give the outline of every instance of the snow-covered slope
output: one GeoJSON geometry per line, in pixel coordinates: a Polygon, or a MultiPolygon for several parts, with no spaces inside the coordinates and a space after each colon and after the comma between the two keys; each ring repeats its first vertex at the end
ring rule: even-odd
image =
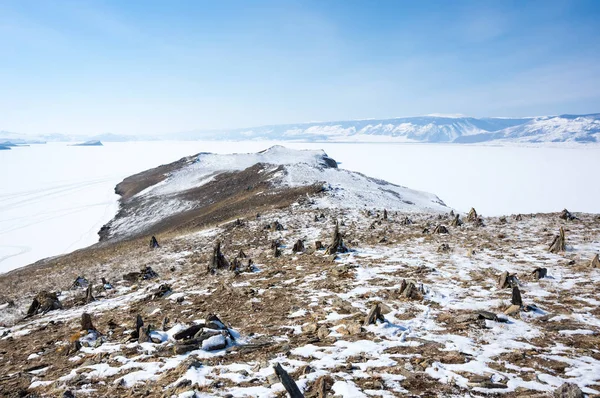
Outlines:
{"type": "MultiPolygon", "coordinates": [[[[122,202],[122,211],[110,224],[109,237],[124,237],[151,231],[153,227],[183,213],[197,211],[205,207],[214,206],[236,197],[236,202],[252,200],[252,196],[272,199],[276,195],[286,196],[291,190],[318,186],[307,199],[311,206],[318,208],[386,209],[413,213],[420,212],[446,212],[450,210],[436,195],[413,190],[369,177],[359,173],[337,168],[337,163],[321,150],[293,150],[278,145],[258,153],[221,155],[206,153],[179,162],[177,168],[160,176],[161,181],[151,185],[122,202]],[[245,172],[244,177],[236,175],[245,172]]],[[[142,173],[138,180],[157,179],[155,173],[151,177],[142,173]]]]}

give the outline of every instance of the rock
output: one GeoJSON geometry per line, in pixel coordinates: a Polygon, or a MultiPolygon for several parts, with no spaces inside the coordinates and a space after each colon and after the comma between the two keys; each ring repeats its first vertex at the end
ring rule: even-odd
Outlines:
{"type": "Polygon", "coordinates": [[[521,214],[519,214],[515,216],[515,220],[518,221],[522,221],[522,217],[523,218],[521,214]]]}
{"type": "Polygon", "coordinates": [[[450,246],[446,243],[444,243],[438,247],[437,251],[440,253],[446,253],[451,251],[451,250],[450,246]]]}
{"type": "Polygon", "coordinates": [[[346,326],[346,328],[347,330],[350,335],[357,335],[361,333],[362,333],[363,330],[361,325],[357,323],[351,323],[346,326]]]}
{"type": "Polygon", "coordinates": [[[506,217],[504,216],[503,216],[499,218],[499,222],[502,224],[506,224],[508,222],[506,217]]]}
{"type": "Polygon", "coordinates": [[[548,269],[539,267],[540,268],[536,268],[532,273],[533,277],[538,280],[543,278],[547,276],[547,270],[548,269]]]}
{"type": "Polygon", "coordinates": [[[487,311],[479,311],[477,314],[480,319],[486,319],[494,321],[498,321],[498,319],[497,315],[491,312],[487,311]]]}
{"type": "Polygon", "coordinates": [[[320,340],[323,340],[329,336],[330,332],[329,328],[323,325],[317,331],[317,335],[320,340]]]}
{"type": "Polygon", "coordinates": [[[196,350],[200,348],[199,344],[175,344],[173,348],[173,353],[176,355],[181,355],[186,353],[192,351],[196,350]]]}
{"type": "Polygon", "coordinates": [[[102,288],[105,290],[109,290],[113,289],[112,283],[111,285],[104,277],[101,278],[102,284],[102,288]]]}
{"type": "Polygon", "coordinates": [[[171,294],[172,292],[171,286],[168,284],[161,284],[157,290],[152,296],[153,299],[162,298],[171,294]]]}
{"type": "Polygon", "coordinates": [[[315,323],[308,323],[310,324],[303,325],[301,328],[302,333],[308,334],[312,334],[316,332],[318,329],[318,325],[315,323]]]}
{"type": "Polygon", "coordinates": [[[75,395],[69,390],[67,390],[63,393],[62,398],[75,398],[75,395]]]}
{"type": "Polygon", "coordinates": [[[173,335],[174,340],[180,340],[189,339],[193,337],[198,332],[203,330],[203,325],[192,325],[192,326],[185,329],[173,335]]]}
{"type": "Polygon", "coordinates": [[[139,272],[129,272],[131,273],[123,274],[123,280],[133,283],[135,283],[139,281],[141,277],[141,273],[139,272]]]}
{"type": "Polygon", "coordinates": [[[70,291],[71,290],[79,288],[87,288],[89,284],[88,280],[84,277],[80,276],[77,276],[77,277],[70,287],[70,291]]]}
{"type": "Polygon", "coordinates": [[[226,348],[227,344],[227,340],[223,334],[219,334],[206,338],[202,343],[202,349],[206,351],[213,351],[220,350],[226,348]]]}
{"type": "Polygon", "coordinates": [[[504,314],[509,315],[514,315],[519,313],[521,309],[522,308],[518,305],[510,305],[504,312],[504,314]]]}
{"type": "Polygon", "coordinates": [[[590,267],[593,268],[600,268],[600,258],[598,254],[595,254],[595,255],[591,261],[590,263],[590,267]]]}
{"type": "Polygon", "coordinates": [[[156,278],[159,276],[150,266],[146,266],[141,270],[141,274],[140,276],[141,280],[148,280],[156,278]]]}
{"type": "Polygon", "coordinates": [[[285,229],[283,225],[277,220],[278,221],[273,222],[272,225],[272,229],[276,230],[277,231],[283,231],[285,229]]]}
{"type": "Polygon", "coordinates": [[[269,387],[275,384],[279,383],[279,377],[274,373],[269,375],[266,378],[266,383],[269,387]]]}
{"type": "Polygon", "coordinates": [[[570,383],[565,383],[555,390],[554,394],[553,394],[555,398],[584,398],[584,395],[582,391],[576,384],[570,383]]]}
{"type": "Polygon", "coordinates": [[[478,315],[476,314],[462,314],[456,316],[452,318],[455,323],[464,323],[476,321],[478,319],[478,315]]]}
{"type": "Polygon", "coordinates": [[[218,316],[214,314],[208,314],[208,315],[205,320],[205,327],[210,329],[219,330],[223,330],[228,331],[227,327],[226,327],[224,322],[220,320],[218,316]]]}

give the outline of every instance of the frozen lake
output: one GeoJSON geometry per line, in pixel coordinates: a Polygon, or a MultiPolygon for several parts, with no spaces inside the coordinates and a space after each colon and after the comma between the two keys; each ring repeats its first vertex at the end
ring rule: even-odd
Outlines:
{"type": "MultiPolygon", "coordinates": [[[[114,186],[126,176],[199,152],[256,152],[277,143],[268,142],[154,142],[106,143],[104,147],[75,147],[60,143],[18,148],[0,153],[0,273],[26,265],[42,258],[69,252],[96,242],[98,229],[116,214],[118,196],[114,194],[114,186]]],[[[561,211],[565,207],[572,211],[600,213],[600,146],[569,148],[408,144],[284,143],[289,147],[300,149],[323,149],[343,167],[412,188],[435,193],[450,206],[465,212],[473,206],[484,215],[561,211]]]]}

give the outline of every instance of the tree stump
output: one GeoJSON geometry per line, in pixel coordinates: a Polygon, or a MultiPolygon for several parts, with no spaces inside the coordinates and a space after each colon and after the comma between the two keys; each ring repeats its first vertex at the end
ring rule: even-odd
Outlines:
{"type": "Polygon", "coordinates": [[[56,293],[53,293],[45,291],[42,291],[36,295],[26,314],[26,318],[33,316],[39,313],[46,313],[53,310],[61,309],[62,305],[58,299],[56,293]]]}
{"type": "Polygon", "coordinates": [[[84,331],[94,331],[96,330],[94,326],[93,325],[91,315],[87,313],[83,313],[81,319],[81,330],[84,331]]]}
{"type": "Polygon", "coordinates": [[[273,256],[276,258],[280,257],[282,254],[282,253],[278,246],[274,247],[273,252],[273,256]]]}
{"type": "Polygon", "coordinates": [[[559,217],[564,220],[568,221],[572,221],[578,218],[576,217],[566,209],[565,210],[564,208],[559,217]]]}
{"type": "Polygon", "coordinates": [[[155,249],[160,247],[158,242],[155,236],[152,236],[150,242],[150,248],[155,249]]]}
{"type": "Polygon", "coordinates": [[[593,268],[600,268],[600,258],[598,254],[595,254],[595,255],[591,261],[590,263],[590,267],[593,268]]]}
{"type": "Polygon", "coordinates": [[[381,308],[379,303],[376,303],[372,308],[366,317],[363,326],[367,326],[371,324],[375,324],[377,320],[379,320],[384,323],[385,319],[381,313],[381,308]]]}
{"type": "Polygon", "coordinates": [[[451,223],[450,225],[453,227],[459,227],[463,225],[463,223],[461,219],[460,220],[460,215],[457,214],[454,219],[451,223]]]}
{"type": "Polygon", "coordinates": [[[140,279],[145,280],[153,279],[158,277],[159,275],[149,266],[147,266],[143,268],[140,273],[140,279]]]}
{"type": "Polygon", "coordinates": [[[86,291],[85,302],[86,304],[91,302],[95,301],[95,298],[93,296],[92,284],[90,283],[87,288],[86,291]]]}
{"type": "Polygon", "coordinates": [[[303,241],[300,239],[294,244],[293,248],[293,252],[303,252],[305,249],[303,241]]]}
{"type": "Polygon", "coordinates": [[[566,250],[565,237],[565,233],[563,227],[561,227],[559,233],[559,235],[555,236],[555,237],[552,243],[549,248],[549,252],[556,253],[563,252],[566,250]]]}
{"type": "Polygon", "coordinates": [[[343,240],[342,235],[339,230],[339,224],[337,221],[336,224],[335,229],[332,237],[332,241],[328,247],[325,254],[330,255],[338,253],[345,253],[349,251],[347,247],[344,244],[343,240]]]}
{"type": "Polygon", "coordinates": [[[402,225],[409,225],[413,224],[413,221],[407,216],[405,216],[403,220],[399,223],[402,225]]]}
{"type": "Polygon", "coordinates": [[[135,327],[134,325],[135,330],[132,335],[133,338],[138,339],[140,335],[140,331],[144,324],[142,317],[138,314],[136,317],[135,327]]]}
{"type": "Polygon", "coordinates": [[[384,209],[383,214],[383,220],[387,220],[388,218],[388,213],[386,209],[384,209]]]}
{"type": "Polygon", "coordinates": [[[321,241],[316,241],[315,244],[315,249],[318,250],[324,249],[324,247],[321,241]]]}
{"type": "Polygon", "coordinates": [[[275,365],[273,366],[275,373],[279,379],[290,396],[290,398],[304,398],[303,394],[302,394],[294,380],[290,377],[288,373],[283,369],[279,363],[275,363],[275,365]]]}
{"type": "Polygon", "coordinates": [[[213,253],[209,264],[207,268],[208,273],[215,273],[219,269],[229,269],[229,263],[221,251],[221,242],[217,241],[213,249],[213,253]]]}
{"type": "Polygon", "coordinates": [[[433,234],[447,234],[449,233],[447,228],[443,225],[439,225],[434,229],[433,234]]]}
{"type": "Polygon", "coordinates": [[[146,327],[141,327],[139,331],[138,343],[142,343],[151,342],[150,331],[151,333],[150,326],[146,327]]]}
{"type": "Polygon", "coordinates": [[[518,287],[517,286],[513,286],[512,293],[511,304],[517,306],[521,307],[524,305],[523,304],[520,291],[518,287]]]}
{"type": "Polygon", "coordinates": [[[536,268],[532,273],[533,277],[538,280],[543,278],[547,276],[547,270],[548,269],[539,267],[540,268],[536,268]]]}
{"type": "Polygon", "coordinates": [[[515,274],[510,274],[506,271],[500,275],[498,284],[498,288],[500,289],[504,289],[512,286],[516,286],[517,282],[515,274]]]}
{"type": "Polygon", "coordinates": [[[477,213],[475,209],[473,208],[472,207],[468,214],[467,219],[470,222],[477,222],[478,218],[479,218],[477,213]]]}

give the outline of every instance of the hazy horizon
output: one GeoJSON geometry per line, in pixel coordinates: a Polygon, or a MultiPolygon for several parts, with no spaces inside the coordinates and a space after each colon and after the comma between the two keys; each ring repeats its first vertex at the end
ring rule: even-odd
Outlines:
{"type": "Polygon", "coordinates": [[[461,1],[452,3],[435,1],[421,3],[386,1],[376,3],[335,1],[276,2],[272,1],[177,2],[62,1],[54,3],[9,0],[0,2],[0,50],[4,56],[0,69],[0,130],[30,135],[58,133],[88,135],[106,134],[150,135],[197,130],[213,130],[322,121],[393,118],[397,115],[464,114],[476,117],[587,114],[600,111],[600,24],[600,4],[594,1],[492,2],[461,1]]]}

